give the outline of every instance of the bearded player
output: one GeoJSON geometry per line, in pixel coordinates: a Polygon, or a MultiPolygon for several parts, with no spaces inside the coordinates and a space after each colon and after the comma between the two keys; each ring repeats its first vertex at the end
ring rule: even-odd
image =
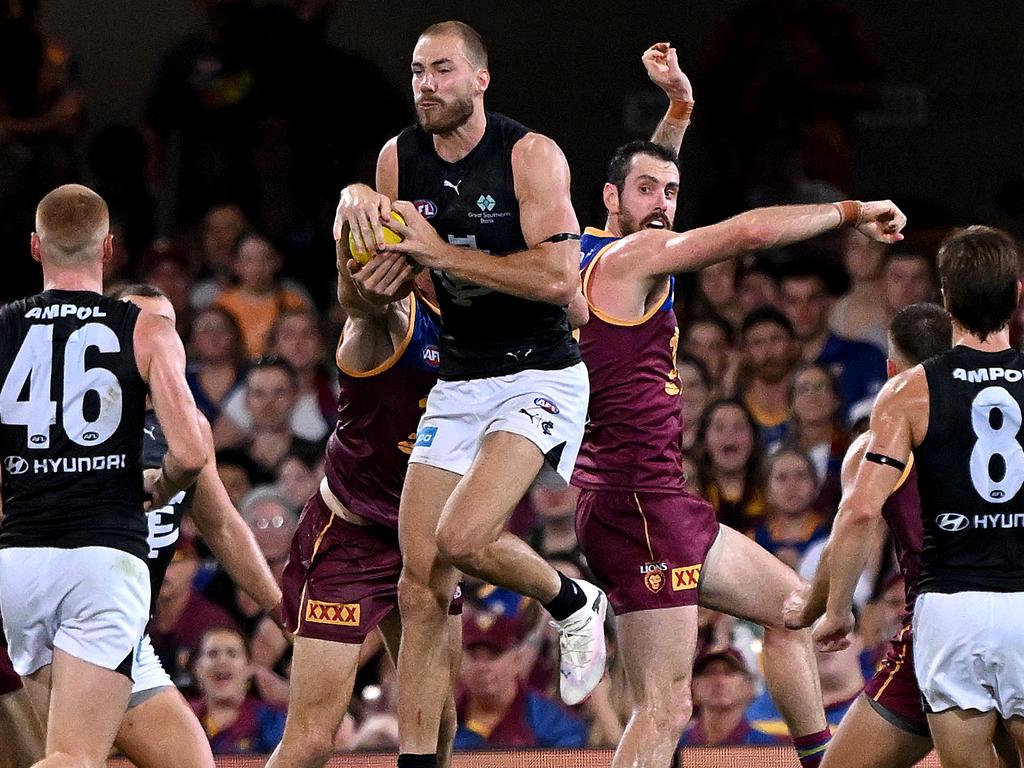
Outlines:
{"type": "Polygon", "coordinates": [[[679,333],[672,303],[674,274],[698,269],[734,257],[803,240],[839,227],[853,227],[877,241],[897,242],[906,217],[890,201],[759,208],[711,226],[677,234],[671,231],[680,183],[675,151],[651,142],[632,142],[619,149],[611,161],[603,195],[608,215],[605,231],[587,229],[581,242],[583,289],[592,317],[581,332],[580,347],[591,376],[590,419],[572,482],[582,488],[576,514],[579,542],[599,580],[605,584],[618,619],[621,654],[636,702],[612,765],[661,768],[670,764],[681,732],[691,713],[690,676],[696,642],[698,604],[760,623],[765,627],[765,670],[769,688],[790,729],[803,766],[817,766],[829,738],[809,633],[789,631],[783,626],[782,603],[800,581],[792,571],[745,536],[717,522],[711,506],[683,490],[679,434],[679,382],[674,362],[679,333]]]}

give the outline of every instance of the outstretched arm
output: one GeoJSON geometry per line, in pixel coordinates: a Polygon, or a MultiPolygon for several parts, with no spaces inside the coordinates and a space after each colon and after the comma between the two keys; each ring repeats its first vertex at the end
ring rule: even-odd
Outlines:
{"type": "Polygon", "coordinates": [[[645,229],[621,239],[611,246],[602,260],[607,268],[614,264],[619,271],[651,280],[667,275],[699,270],[710,265],[765,249],[780,247],[805,240],[837,228],[851,226],[874,240],[890,243],[901,240],[906,217],[892,201],[859,202],[844,201],[827,204],[782,206],[760,208],[745,212],[719,223],[679,233],[645,229]]]}
{"type": "MultiPolygon", "coordinates": [[[[231,501],[218,474],[215,460],[211,458],[201,472],[196,482],[195,494],[190,514],[204,540],[233,581],[247,593],[276,621],[281,621],[280,612],[281,592],[251,531],[231,501]]],[[[214,451],[212,434],[208,422],[200,415],[200,424],[208,453],[212,456],[214,451]]]]}
{"type": "Polygon", "coordinates": [[[871,437],[849,493],[844,495],[834,525],[830,543],[828,600],[825,613],[814,626],[813,635],[821,651],[840,650],[848,645],[847,634],[853,629],[852,604],[856,585],[868,558],[873,529],[880,519],[882,506],[894,489],[903,471],[902,467],[892,464],[892,459],[905,465],[909,459],[913,444],[913,432],[910,414],[920,405],[922,391],[927,404],[927,387],[922,369],[916,368],[890,380],[878,395],[871,417],[871,437]],[[873,460],[871,456],[881,456],[886,463],[873,460]]]}
{"type": "Polygon", "coordinates": [[[425,218],[408,201],[397,201],[393,207],[405,218],[406,224],[392,223],[388,226],[404,237],[403,243],[385,245],[384,251],[402,253],[426,267],[438,269],[483,287],[524,298],[565,306],[569,304],[577,292],[579,246],[578,237],[579,227],[570,199],[570,173],[565,157],[555,142],[539,134],[531,133],[522,138],[512,150],[512,163],[522,231],[528,249],[498,258],[473,248],[464,248],[444,242],[425,218]]]}
{"type": "Polygon", "coordinates": [[[677,51],[668,42],[653,44],[643,55],[642,59],[649,77],[669,97],[669,106],[665,115],[659,122],[650,141],[672,150],[678,154],[686,131],[690,124],[690,117],[694,104],[692,87],[688,78],[682,71],[678,63],[677,51]]]}

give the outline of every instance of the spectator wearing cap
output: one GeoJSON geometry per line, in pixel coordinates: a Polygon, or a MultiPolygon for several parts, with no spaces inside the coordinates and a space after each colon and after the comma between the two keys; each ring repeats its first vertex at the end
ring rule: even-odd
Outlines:
{"type": "Polygon", "coordinates": [[[812,271],[793,271],[780,280],[781,307],[793,326],[796,336],[802,347],[802,356],[805,361],[818,363],[827,369],[839,382],[844,417],[852,405],[878,392],[886,379],[886,366],[884,353],[872,345],[842,337],[830,330],[828,320],[833,301],[822,276],[812,271]]]}
{"type": "Polygon", "coordinates": [[[171,679],[180,688],[192,687],[190,664],[203,636],[212,628],[226,628],[237,630],[237,623],[230,614],[203,595],[193,584],[200,565],[196,548],[196,541],[183,528],[156,601],[155,613],[148,629],[154,649],[171,679]]]}
{"type": "Polygon", "coordinates": [[[466,611],[463,621],[464,653],[460,676],[463,689],[457,700],[458,727],[454,744],[457,750],[505,748],[578,748],[586,745],[587,734],[585,725],[555,702],[527,689],[520,679],[522,665],[518,657],[526,628],[514,617],[495,613],[466,611]]]}
{"type": "Polygon", "coordinates": [[[741,328],[741,385],[738,393],[754,419],[763,445],[769,445],[784,438],[790,415],[789,396],[793,370],[799,356],[793,326],[782,312],[772,306],[764,306],[754,310],[744,318],[741,328]]]}
{"type": "Polygon", "coordinates": [[[777,743],[777,739],[753,727],[744,714],[754,697],[754,679],[741,653],[735,647],[720,647],[703,652],[694,663],[692,689],[695,716],[684,732],[680,742],[682,746],[716,746],[777,743]]]}

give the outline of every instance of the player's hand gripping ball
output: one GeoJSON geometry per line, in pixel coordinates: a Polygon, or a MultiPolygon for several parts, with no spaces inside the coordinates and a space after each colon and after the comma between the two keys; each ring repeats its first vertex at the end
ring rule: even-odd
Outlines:
{"type": "MultiPolygon", "coordinates": [[[[362,266],[366,264],[373,258],[375,254],[361,250],[350,229],[348,241],[349,247],[352,257],[358,264],[362,266]]],[[[382,227],[385,244],[396,244],[402,241],[402,237],[386,226],[382,227]]],[[[405,221],[403,217],[396,212],[392,211],[390,215],[392,219],[404,225],[405,221]]]]}

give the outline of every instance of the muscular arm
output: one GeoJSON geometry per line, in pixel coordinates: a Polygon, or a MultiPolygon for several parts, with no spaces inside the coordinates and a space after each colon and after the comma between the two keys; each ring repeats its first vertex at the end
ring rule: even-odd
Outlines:
{"type": "Polygon", "coordinates": [[[159,501],[165,501],[194,482],[207,462],[207,447],[197,416],[198,412],[193,397],[185,379],[185,352],[181,341],[171,322],[165,317],[143,311],[139,315],[134,332],[134,345],[139,372],[148,386],[154,409],[166,436],[168,447],[160,473],[150,486],[156,489],[159,501]]]}
{"type": "MultiPolygon", "coordinates": [[[[852,486],[841,502],[830,541],[831,553],[829,560],[829,587],[826,611],[822,621],[827,625],[815,631],[816,639],[826,643],[835,642],[837,638],[826,629],[838,626],[850,611],[857,581],[867,561],[873,530],[880,518],[882,506],[895,487],[902,473],[898,468],[865,460],[860,463],[852,486]]],[[[883,455],[907,463],[913,446],[916,432],[914,421],[920,421],[922,409],[926,419],[928,401],[927,386],[922,368],[918,367],[890,380],[880,392],[871,415],[871,437],[865,451],[883,455]]]]}
{"type": "MultiPolygon", "coordinates": [[[[218,561],[222,564],[234,583],[244,590],[269,614],[275,614],[281,600],[281,592],[252,533],[229,498],[217,471],[215,460],[211,459],[201,471],[196,482],[195,494],[190,514],[198,530],[218,561]]],[[[202,433],[207,451],[213,455],[213,438],[208,422],[200,415],[202,433]]]]}
{"type": "Polygon", "coordinates": [[[396,224],[393,228],[405,238],[404,242],[387,246],[385,250],[404,253],[424,266],[443,271],[486,288],[521,297],[565,306],[571,302],[578,288],[578,242],[573,239],[555,243],[545,242],[551,236],[563,233],[579,234],[579,225],[570,200],[570,173],[564,155],[553,141],[539,134],[528,134],[517,143],[512,152],[512,164],[523,236],[529,248],[498,258],[478,250],[459,247],[444,242],[410,202],[400,201],[393,206],[406,220],[406,226],[396,224]]]}

